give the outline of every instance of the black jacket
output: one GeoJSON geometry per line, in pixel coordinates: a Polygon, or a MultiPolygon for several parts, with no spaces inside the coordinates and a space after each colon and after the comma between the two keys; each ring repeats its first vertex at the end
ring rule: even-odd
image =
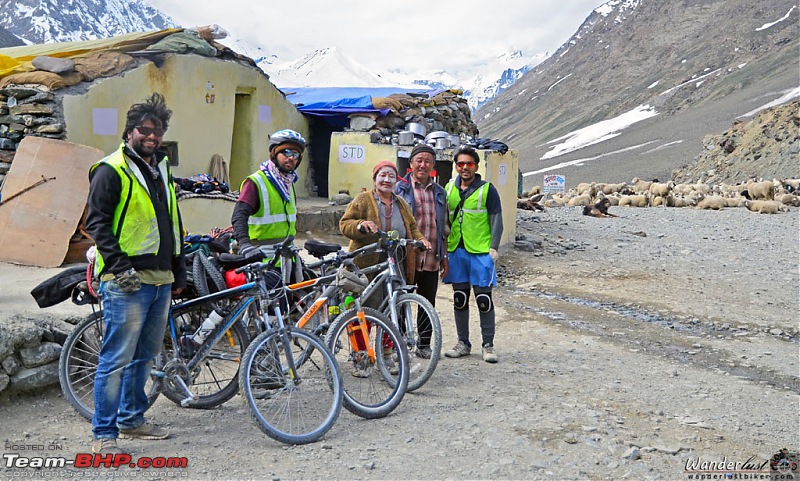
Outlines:
{"type": "MultiPolygon", "coordinates": [[[[118,175],[112,167],[101,164],[90,173],[90,188],[87,203],[87,212],[86,229],[94,241],[105,262],[103,273],[120,273],[132,267],[138,270],[171,270],[175,277],[174,288],[186,286],[186,268],[184,262],[182,245],[179,256],[174,255],[172,226],[166,196],[151,175],[144,175],[156,215],[161,243],[158,254],[154,255],[128,256],[121,251],[117,237],[112,230],[114,212],[120,200],[121,181],[118,175]]],[[[133,160],[144,174],[150,173],[150,169],[138,155],[126,146],[124,150],[125,155],[133,160]]],[[[163,154],[158,154],[159,161],[166,161],[163,154]]]]}

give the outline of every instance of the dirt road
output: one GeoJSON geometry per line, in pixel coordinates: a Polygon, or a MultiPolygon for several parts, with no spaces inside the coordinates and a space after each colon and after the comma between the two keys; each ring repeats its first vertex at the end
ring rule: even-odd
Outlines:
{"type": "MultiPolygon", "coordinates": [[[[675,209],[625,209],[619,219],[586,218],[567,208],[536,214],[520,213],[519,232],[544,247],[536,252],[505,250],[501,259],[497,333],[498,365],[485,364],[475,352],[469,358],[442,360],[429,384],[406,396],[398,409],[385,419],[365,421],[343,410],[334,428],[319,442],[304,446],[283,446],[264,436],[252,422],[239,396],[212,411],[184,410],[160,398],[149,413],[154,421],[170,426],[173,436],[165,441],[120,441],[135,457],[186,457],[185,469],[55,469],[29,470],[8,465],[9,455],[75,458],[76,453],[89,452],[90,426],[63,399],[57,390],[0,401],[4,464],[2,478],[61,476],[217,479],[688,479],[687,467],[710,470],[709,462],[764,463],[783,447],[796,451],[800,443],[798,413],[798,211],[774,216],[752,214],[740,209],[715,212],[675,209]]],[[[437,304],[443,320],[445,350],[455,342],[449,286],[442,286],[437,304]]],[[[30,270],[0,264],[0,275],[4,280],[30,270]]],[[[473,339],[477,339],[477,318],[473,310],[473,339]]]]}

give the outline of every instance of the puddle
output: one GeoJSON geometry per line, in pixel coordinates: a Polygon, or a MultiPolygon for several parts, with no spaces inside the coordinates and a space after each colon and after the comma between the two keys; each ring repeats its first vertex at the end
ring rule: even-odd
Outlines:
{"type": "MultiPolygon", "coordinates": [[[[653,313],[617,305],[613,303],[607,303],[550,293],[533,290],[515,290],[516,293],[534,296],[545,299],[554,299],[568,302],[577,305],[594,309],[609,311],[628,318],[643,322],[655,324],[674,330],[692,333],[699,333],[702,331],[693,326],[687,325],[676,319],[666,317],[653,313]]],[[[555,320],[566,320],[564,313],[543,310],[533,309],[536,313],[555,320]]]]}

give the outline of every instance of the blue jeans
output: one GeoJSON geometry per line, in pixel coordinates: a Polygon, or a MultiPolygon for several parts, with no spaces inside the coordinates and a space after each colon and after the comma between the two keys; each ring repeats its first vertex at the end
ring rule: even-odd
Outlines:
{"type": "Polygon", "coordinates": [[[144,388],[150,374],[152,360],[159,354],[163,341],[171,298],[171,284],[156,286],[143,283],[139,291],[129,294],[122,293],[115,281],[101,282],[100,291],[103,300],[105,330],[95,378],[94,391],[95,412],[92,421],[94,438],[116,438],[120,428],[136,428],[144,422],[144,413],[150,405],[144,388]]]}

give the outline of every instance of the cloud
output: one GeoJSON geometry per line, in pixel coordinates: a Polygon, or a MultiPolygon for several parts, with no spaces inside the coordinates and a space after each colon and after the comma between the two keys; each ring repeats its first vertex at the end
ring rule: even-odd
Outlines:
{"type": "Polygon", "coordinates": [[[529,57],[547,51],[552,52],[572,35],[591,12],[600,4],[599,0],[496,0],[489,2],[482,0],[437,1],[409,0],[402,2],[376,2],[372,0],[352,0],[334,3],[327,0],[296,0],[276,8],[274,3],[231,0],[222,3],[210,0],[148,0],[150,4],[186,27],[218,23],[234,36],[262,48],[286,61],[297,59],[314,50],[335,45],[364,65],[375,70],[401,69],[408,72],[443,70],[450,72],[470,72],[500,55],[515,50],[521,50],[529,57]]]}

